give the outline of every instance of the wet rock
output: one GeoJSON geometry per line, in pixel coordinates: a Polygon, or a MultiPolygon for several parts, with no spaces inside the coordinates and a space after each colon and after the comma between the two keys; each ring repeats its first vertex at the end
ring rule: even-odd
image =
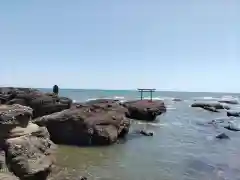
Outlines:
{"type": "Polygon", "coordinates": [[[5,88],[0,88],[0,99],[2,104],[6,104],[8,105],[15,104],[19,104],[33,108],[33,115],[34,117],[38,117],[56,112],[62,111],[62,110],[70,108],[72,101],[71,99],[64,97],[60,97],[53,93],[54,94],[48,93],[43,93],[35,89],[25,88],[19,88],[7,87],[5,88]]]}
{"type": "Polygon", "coordinates": [[[83,104],[76,104],[69,109],[56,113],[51,114],[35,119],[34,122],[41,126],[46,126],[51,136],[51,139],[56,143],[62,144],[83,145],[108,145],[113,143],[117,141],[117,139],[124,136],[128,133],[130,125],[130,121],[125,115],[126,109],[122,107],[118,104],[111,101],[107,101],[104,100],[100,101],[94,101],[83,104]]]}
{"type": "Polygon", "coordinates": [[[238,100],[232,99],[233,100],[229,99],[222,100],[224,99],[220,100],[218,100],[218,102],[223,103],[230,104],[234,104],[232,105],[236,104],[239,104],[238,100]]]}
{"type": "Polygon", "coordinates": [[[228,124],[223,127],[231,131],[240,131],[240,125],[234,122],[228,122],[228,124]]]}
{"type": "Polygon", "coordinates": [[[144,130],[140,130],[140,132],[139,133],[145,136],[153,136],[154,133],[152,132],[148,132],[144,130]]]}
{"type": "Polygon", "coordinates": [[[0,138],[2,147],[5,153],[6,159],[6,164],[8,168],[11,172],[22,180],[42,180],[46,179],[48,175],[51,171],[51,168],[54,162],[54,153],[57,147],[49,140],[49,134],[46,128],[39,126],[30,122],[32,115],[33,110],[29,107],[24,106],[16,104],[12,105],[0,105],[0,138]]]}
{"type": "Polygon", "coordinates": [[[179,102],[183,100],[179,98],[178,98],[173,98],[172,101],[177,102],[179,102]]]}
{"type": "Polygon", "coordinates": [[[218,110],[223,109],[229,110],[231,108],[227,106],[220,103],[213,103],[201,102],[197,102],[195,103],[194,103],[190,106],[193,107],[197,107],[202,108],[206,110],[214,112],[218,112],[218,110]]]}
{"type": "Polygon", "coordinates": [[[218,139],[230,139],[229,136],[228,136],[224,133],[222,133],[218,135],[215,137],[218,139]]]}
{"type": "Polygon", "coordinates": [[[231,111],[227,111],[227,116],[229,117],[233,116],[231,117],[240,117],[240,112],[231,111]]]}
{"type": "Polygon", "coordinates": [[[154,101],[146,100],[137,100],[135,101],[130,101],[123,103],[123,106],[127,108],[129,112],[127,116],[128,117],[132,119],[154,121],[157,116],[162,114],[162,113],[166,112],[166,107],[163,101],[159,100],[154,101]]]}

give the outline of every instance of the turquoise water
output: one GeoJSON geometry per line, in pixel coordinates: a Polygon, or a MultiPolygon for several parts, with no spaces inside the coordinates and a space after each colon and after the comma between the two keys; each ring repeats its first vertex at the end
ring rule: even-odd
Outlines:
{"type": "MultiPolygon", "coordinates": [[[[210,180],[219,180],[227,179],[231,180],[240,179],[240,132],[231,132],[227,130],[210,126],[204,126],[199,124],[217,118],[227,117],[225,113],[211,113],[200,109],[188,107],[197,98],[208,100],[212,98],[220,98],[223,96],[230,96],[238,97],[240,94],[220,93],[199,93],[177,92],[157,92],[153,95],[155,99],[163,99],[167,106],[167,113],[158,117],[156,122],[152,123],[148,123],[136,121],[133,122],[130,132],[126,141],[121,143],[105,147],[78,147],[60,146],[57,158],[57,163],[67,175],[72,178],[81,175],[88,177],[88,179],[93,180],[97,179],[102,180],[210,180]],[[140,136],[133,133],[135,129],[144,128],[155,133],[153,137],[140,136]],[[230,140],[217,140],[213,137],[224,131],[230,138],[230,140]],[[170,98],[180,98],[185,101],[180,102],[173,102],[170,98]]],[[[102,98],[118,98],[122,100],[134,99],[139,97],[139,93],[134,91],[115,91],[93,90],[61,90],[60,94],[71,98],[77,101],[85,101],[89,99],[102,98]]],[[[238,105],[234,105],[233,108],[240,109],[238,105]]],[[[45,91],[52,91],[45,89],[41,89],[45,91]]],[[[149,96],[146,93],[145,97],[149,96]]]]}

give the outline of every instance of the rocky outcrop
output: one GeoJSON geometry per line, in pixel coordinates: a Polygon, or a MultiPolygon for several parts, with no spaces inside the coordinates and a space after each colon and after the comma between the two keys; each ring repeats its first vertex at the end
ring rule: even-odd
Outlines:
{"type": "Polygon", "coordinates": [[[193,107],[197,107],[213,112],[220,112],[217,110],[224,109],[229,110],[230,108],[230,107],[217,102],[215,103],[201,102],[197,102],[195,103],[194,103],[190,106],[193,107]]]}
{"type": "Polygon", "coordinates": [[[66,110],[41,117],[34,120],[35,123],[41,126],[46,126],[51,136],[52,140],[56,143],[64,144],[85,145],[107,145],[116,142],[118,138],[125,136],[128,132],[130,125],[130,119],[126,118],[125,113],[127,113],[127,110],[117,103],[112,100],[97,100],[95,101],[90,101],[84,104],[74,104],[71,108],[66,110]]]}
{"type": "Polygon", "coordinates": [[[227,116],[229,117],[233,116],[231,117],[240,117],[240,112],[234,111],[227,111],[227,116]]]}
{"type": "Polygon", "coordinates": [[[0,98],[1,104],[6,104],[10,105],[15,104],[20,104],[22,105],[31,107],[34,111],[33,112],[33,117],[38,117],[56,112],[62,111],[62,110],[70,108],[72,101],[71,99],[64,97],[59,97],[58,95],[49,93],[43,93],[35,89],[25,88],[21,88],[3,87],[5,88],[0,88],[0,98]]]}
{"type": "Polygon", "coordinates": [[[54,153],[56,149],[56,145],[51,142],[47,129],[39,126],[30,122],[32,115],[32,108],[16,104],[12,105],[0,105],[0,134],[1,148],[4,150],[6,158],[6,164],[8,168],[14,175],[18,177],[22,180],[45,180],[51,171],[52,166],[54,162],[54,153]]]}
{"type": "Polygon", "coordinates": [[[154,101],[146,100],[138,100],[134,101],[130,101],[123,103],[123,106],[128,109],[128,112],[127,117],[128,117],[132,119],[142,120],[153,121],[157,116],[162,114],[162,113],[166,112],[166,107],[163,101],[159,100],[154,101]]]}

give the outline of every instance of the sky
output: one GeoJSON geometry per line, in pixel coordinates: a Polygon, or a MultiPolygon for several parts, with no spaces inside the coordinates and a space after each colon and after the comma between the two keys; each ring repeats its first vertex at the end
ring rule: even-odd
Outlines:
{"type": "Polygon", "coordinates": [[[109,0],[40,0],[8,0],[0,2],[0,86],[17,86],[47,88],[57,84],[60,88],[115,89],[155,88],[160,90],[183,91],[236,92],[240,92],[240,70],[240,0],[234,0],[109,0]]]}

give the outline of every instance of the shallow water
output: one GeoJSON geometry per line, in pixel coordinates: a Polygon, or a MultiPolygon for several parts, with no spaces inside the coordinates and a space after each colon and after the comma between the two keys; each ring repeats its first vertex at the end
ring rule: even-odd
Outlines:
{"type": "MultiPolygon", "coordinates": [[[[240,179],[240,132],[232,132],[220,127],[215,127],[211,125],[204,125],[204,123],[214,119],[222,118],[226,118],[226,113],[213,113],[196,108],[189,107],[194,97],[212,97],[217,98],[230,94],[197,93],[190,93],[164,92],[155,93],[155,98],[164,98],[168,108],[167,113],[158,117],[156,122],[152,123],[146,123],[142,121],[133,121],[131,129],[126,141],[113,145],[105,147],[78,147],[60,146],[57,157],[57,165],[68,171],[68,176],[73,177],[80,175],[88,177],[89,180],[151,180],[221,180],[226,179],[233,180],[240,179]],[[147,137],[134,134],[134,130],[144,128],[154,132],[154,137],[147,137]],[[230,138],[230,140],[218,140],[214,137],[222,132],[225,132],[230,138]],[[165,97],[175,97],[184,99],[185,101],[175,103],[169,100],[165,97]]],[[[101,92],[95,91],[95,93],[91,92],[86,93],[85,98],[82,91],[77,95],[78,90],[71,94],[70,90],[61,91],[61,95],[67,95],[79,101],[83,101],[90,98],[122,96],[128,99],[135,98],[139,95],[134,92],[114,93],[101,92]]],[[[234,106],[236,109],[240,106],[234,106]]]]}

